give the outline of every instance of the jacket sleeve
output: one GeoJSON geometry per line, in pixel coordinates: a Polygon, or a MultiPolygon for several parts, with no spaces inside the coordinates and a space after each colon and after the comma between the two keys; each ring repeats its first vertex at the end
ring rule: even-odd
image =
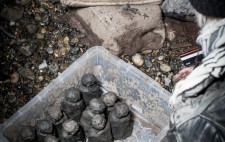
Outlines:
{"type": "Polygon", "coordinates": [[[170,129],[167,133],[167,138],[169,142],[225,142],[225,96],[223,95],[222,97],[218,98],[209,105],[205,111],[204,111],[199,115],[189,120],[182,124],[183,125],[177,126],[175,125],[170,123],[170,129]]]}

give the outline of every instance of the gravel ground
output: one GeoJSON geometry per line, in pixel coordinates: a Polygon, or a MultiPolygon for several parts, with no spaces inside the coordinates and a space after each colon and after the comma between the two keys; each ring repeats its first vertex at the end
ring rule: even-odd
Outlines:
{"type": "MultiPolygon", "coordinates": [[[[54,79],[58,76],[58,73],[63,72],[67,67],[84,53],[90,46],[87,42],[83,42],[87,36],[76,28],[70,26],[59,19],[59,17],[69,12],[69,9],[65,8],[60,5],[58,0],[43,1],[33,0],[17,0],[13,3],[6,0],[0,2],[1,11],[0,24],[0,75],[0,125],[14,113],[31,99],[54,79]]],[[[131,57],[126,55],[119,56],[120,58],[129,63],[134,65],[161,84],[164,88],[171,92],[173,88],[172,79],[173,74],[179,71],[183,66],[179,57],[180,54],[196,47],[193,40],[196,36],[196,31],[188,33],[187,32],[180,32],[184,29],[178,29],[173,27],[174,23],[180,25],[171,19],[165,19],[167,31],[167,38],[164,46],[162,49],[152,50],[147,53],[138,53],[131,57]],[[191,35],[190,37],[186,36],[187,34],[191,35]]],[[[191,26],[187,28],[193,29],[191,26]]]]}

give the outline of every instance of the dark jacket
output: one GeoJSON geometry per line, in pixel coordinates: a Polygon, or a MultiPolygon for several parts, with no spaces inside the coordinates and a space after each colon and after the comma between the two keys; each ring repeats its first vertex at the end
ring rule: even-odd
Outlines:
{"type": "Polygon", "coordinates": [[[199,95],[197,97],[189,98],[185,101],[186,105],[183,106],[175,111],[171,116],[170,125],[170,129],[167,133],[167,140],[170,142],[225,142],[225,76],[221,77],[223,78],[218,79],[199,95]]]}

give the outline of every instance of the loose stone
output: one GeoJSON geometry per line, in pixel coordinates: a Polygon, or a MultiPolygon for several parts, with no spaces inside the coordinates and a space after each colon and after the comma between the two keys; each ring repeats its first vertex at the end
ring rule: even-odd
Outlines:
{"type": "Polygon", "coordinates": [[[26,68],[20,68],[18,71],[21,76],[28,79],[33,80],[35,79],[35,75],[30,69],[26,68]]]}
{"type": "Polygon", "coordinates": [[[35,34],[38,30],[39,28],[37,24],[27,24],[25,27],[26,31],[30,34],[35,34]]]}
{"type": "Polygon", "coordinates": [[[152,66],[152,64],[150,60],[149,59],[145,59],[145,66],[149,68],[153,67],[152,66]]]}
{"type": "Polygon", "coordinates": [[[14,8],[12,9],[8,8],[4,8],[1,12],[1,16],[9,21],[16,21],[22,18],[24,11],[23,9],[18,9],[14,8]]]}
{"type": "Polygon", "coordinates": [[[56,63],[54,62],[49,65],[49,70],[53,73],[57,73],[59,69],[59,65],[56,63]]]}
{"type": "Polygon", "coordinates": [[[159,56],[158,59],[160,61],[162,61],[164,58],[164,56],[159,56]]]}
{"type": "Polygon", "coordinates": [[[20,48],[21,53],[26,56],[31,56],[37,48],[37,44],[34,42],[30,43],[24,43],[20,48]]]}
{"type": "Polygon", "coordinates": [[[53,48],[52,47],[48,47],[46,50],[48,54],[53,54],[54,52],[53,48]]]}
{"type": "Polygon", "coordinates": [[[39,76],[38,79],[40,82],[44,80],[44,77],[43,76],[39,76]]]}
{"type": "Polygon", "coordinates": [[[48,67],[46,60],[44,60],[43,63],[42,62],[39,66],[39,70],[41,70],[48,67]]]}
{"type": "Polygon", "coordinates": [[[132,60],[135,65],[138,66],[142,66],[144,64],[144,60],[142,56],[138,53],[136,53],[136,54],[132,56],[132,60]]]}
{"type": "Polygon", "coordinates": [[[77,55],[79,53],[80,49],[77,47],[73,47],[75,48],[71,48],[70,51],[72,55],[77,55]]]}
{"type": "Polygon", "coordinates": [[[17,83],[19,80],[19,74],[16,72],[14,72],[11,76],[11,83],[17,83]]]}
{"type": "Polygon", "coordinates": [[[171,67],[169,65],[165,64],[161,64],[160,67],[160,69],[164,72],[170,72],[171,71],[171,67]]]}

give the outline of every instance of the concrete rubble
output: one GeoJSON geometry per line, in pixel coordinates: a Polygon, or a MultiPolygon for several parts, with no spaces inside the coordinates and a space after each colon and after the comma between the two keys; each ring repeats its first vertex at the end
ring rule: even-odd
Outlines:
{"type": "MultiPolygon", "coordinates": [[[[71,18],[67,18],[70,22],[68,23],[74,23],[74,21],[79,21],[87,32],[89,30],[88,34],[91,34],[100,40],[101,42],[100,44],[110,50],[113,54],[118,55],[125,54],[132,55],[138,52],[143,52],[147,54],[148,50],[157,49],[161,48],[164,42],[165,36],[165,31],[162,20],[161,15],[161,10],[159,4],[147,4],[143,5],[129,5],[133,10],[125,10],[123,6],[105,6],[89,7],[85,8],[75,9],[68,15],[71,18]]],[[[99,41],[97,44],[99,45],[99,41]]]]}

